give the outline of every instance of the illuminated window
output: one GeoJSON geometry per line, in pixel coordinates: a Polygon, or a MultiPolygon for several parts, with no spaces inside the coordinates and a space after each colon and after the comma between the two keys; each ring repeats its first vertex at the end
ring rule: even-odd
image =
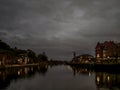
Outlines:
{"type": "Polygon", "coordinates": [[[97,58],[101,57],[100,56],[100,54],[97,54],[97,58]]]}
{"type": "Polygon", "coordinates": [[[103,54],[103,57],[106,57],[106,54],[103,54]]]}

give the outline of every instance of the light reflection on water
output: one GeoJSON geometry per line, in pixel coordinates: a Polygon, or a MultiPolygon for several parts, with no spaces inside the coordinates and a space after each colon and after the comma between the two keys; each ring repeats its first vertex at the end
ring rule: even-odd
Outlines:
{"type": "Polygon", "coordinates": [[[0,90],[68,90],[66,89],[71,90],[120,90],[120,74],[118,73],[97,72],[95,72],[91,70],[86,69],[67,66],[56,66],[52,67],[48,66],[39,66],[39,67],[21,68],[15,68],[3,70],[0,71],[0,90]]]}

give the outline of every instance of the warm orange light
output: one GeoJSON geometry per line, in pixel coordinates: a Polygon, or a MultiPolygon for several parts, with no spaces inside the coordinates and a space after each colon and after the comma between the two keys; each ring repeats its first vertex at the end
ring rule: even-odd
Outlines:
{"type": "Polygon", "coordinates": [[[103,57],[106,57],[106,54],[103,54],[103,57]]]}
{"type": "Polygon", "coordinates": [[[97,54],[97,58],[101,57],[99,56],[101,55],[97,54]]]}
{"type": "Polygon", "coordinates": [[[18,75],[20,75],[20,71],[18,71],[18,75]]]}
{"type": "Polygon", "coordinates": [[[97,76],[97,81],[98,85],[100,81],[100,77],[98,76],[97,76]]]}
{"type": "Polygon", "coordinates": [[[108,82],[110,79],[110,77],[108,75],[107,78],[108,82]]]}

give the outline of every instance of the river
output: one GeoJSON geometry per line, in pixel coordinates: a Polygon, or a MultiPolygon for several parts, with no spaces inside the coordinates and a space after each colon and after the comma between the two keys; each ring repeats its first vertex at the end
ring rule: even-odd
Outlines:
{"type": "Polygon", "coordinates": [[[119,72],[115,73],[110,72],[97,72],[83,68],[78,68],[69,66],[59,65],[57,66],[44,66],[24,68],[11,68],[3,70],[0,70],[0,90],[120,90],[120,76],[119,72]]]}

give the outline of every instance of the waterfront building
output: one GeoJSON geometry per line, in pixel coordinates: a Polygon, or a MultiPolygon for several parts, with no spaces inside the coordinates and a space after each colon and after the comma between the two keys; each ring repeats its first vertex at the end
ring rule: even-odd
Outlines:
{"type": "Polygon", "coordinates": [[[87,63],[91,62],[94,58],[92,55],[86,54],[81,54],[83,55],[74,56],[72,60],[72,62],[83,63],[87,63]]]}
{"type": "Polygon", "coordinates": [[[13,64],[14,62],[15,57],[14,57],[12,52],[4,51],[0,51],[0,65],[4,65],[13,64]]]}
{"type": "Polygon", "coordinates": [[[113,41],[106,41],[103,43],[98,42],[95,48],[95,55],[98,62],[101,62],[101,60],[105,60],[114,59],[120,59],[120,43],[116,43],[113,41]]]}

